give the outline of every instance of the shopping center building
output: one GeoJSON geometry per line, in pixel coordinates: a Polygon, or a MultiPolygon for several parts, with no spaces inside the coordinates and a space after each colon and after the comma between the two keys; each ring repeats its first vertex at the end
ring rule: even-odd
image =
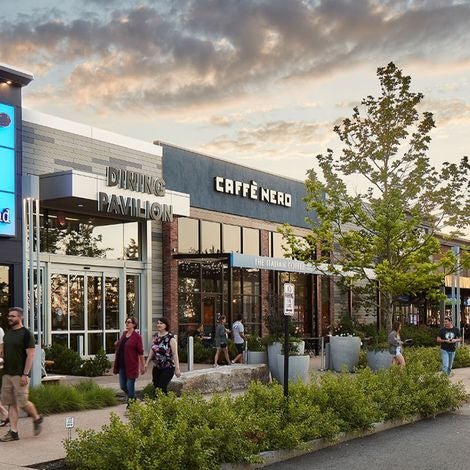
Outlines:
{"type": "MultiPolygon", "coordinates": [[[[145,142],[22,108],[21,91],[34,78],[29,73],[0,65],[0,303],[1,323],[5,327],[7,308],[14,305],[25,306],[26,322],[38,333],[43,344],[64,344],[86,356],[95,354],[102,346],[110,354],[127,316],[136,315],[147,346],[157,318],[163,315],[169,317],[173,331],[185,337],[203,323],[206,333],[212,333],[219,315],[225,314],[230,322],[242,315],[249,331],[266,334],[266,315],[280,308],[283,283],[288,282],[295,284],[294,325],[305,338],[323,336],[334,321],[353,311],[351,293],[339,291],[330,277],[320,274],[312,265],[286,258],[278,228],[288,222],[298,237],[308,234],[307,215],[304,202],[305,187],[303,182],[268,173],[161,142],[145,142]]],[[[362,311],[360,321],[376,321],[376,312],[362,311]]]]}

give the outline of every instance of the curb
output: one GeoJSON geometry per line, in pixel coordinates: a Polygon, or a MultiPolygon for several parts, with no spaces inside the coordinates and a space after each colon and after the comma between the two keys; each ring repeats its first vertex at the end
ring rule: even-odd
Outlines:
{"type": "MultiPolygon", "coordinates": [[[[384,431],[413,423],[429,418],[424,416],[414,416],[406,419],[389,421],[385,422],[372,424],[372,429],[365,431],[342,432],[333,440],[329,440],[322,438],[309,441],[291,449],[283,449],[263,452],[259,454],[263,462],[251,464],[249,463],[226,463],[221,465],[221,470],[248,470],[262,468],[269,465],[285,461],[300,456],[311,453],[355,439],[364,437],[384,431]]],[[[448,412],[448,410],[434,416],[448,412]]]]}

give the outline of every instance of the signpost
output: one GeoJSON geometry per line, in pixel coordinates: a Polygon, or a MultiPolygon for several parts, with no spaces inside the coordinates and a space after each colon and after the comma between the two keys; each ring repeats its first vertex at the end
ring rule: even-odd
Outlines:
{"type": "Polygon", "coordinates": [[[294,314],[295,300],[295,285],[291,283],[284,283],[284,332],[285,336],[284,341],[284,395],[287,399],[288,395],[289,359],[289,317],[292,317],[294,314]]]}
{"type": "Polygon", "coordinates": [[[74,427],[74,417],[66,417],[65,422],[65,428],[67,429],[68,435],[68,439],[70,440],[73,427],[74,427]]]}

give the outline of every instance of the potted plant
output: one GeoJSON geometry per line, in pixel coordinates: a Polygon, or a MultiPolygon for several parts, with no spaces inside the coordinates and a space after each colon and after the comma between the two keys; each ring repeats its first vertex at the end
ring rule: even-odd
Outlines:
{"type": "Polygon", "coordinates": [[[355,336],[355,332],[352,320],[349,316],[344,316],[341,321],[332,328],[332,335],[330,336],[329,349],[329,359],[328,363],[330,369],[340,372],[345,369],[352,373],[359,363],[359,356],[361,345],[361,341],[359,337],[355,336]]]}
{"type": "Polygon", "coordinates": [[[389,346],[387,342],[383,340],[381,340],[380,336],[375,336],[369,340],[366,349],[366,355],[368,367],[375,372],[381,369],[386,369],[392,366],[392,360],[393,356],[389,353],[389,346]]]}
{"type": "MultiPolygon", "coordinates": [[[[301,354],[299,347],[302,341],[294,337],[289,337],[289,343],[288,360],[289,364],[288,369],[288,380],[291,381],[301,380],[305,383],[307,383],[309,375],[308,376],[310,361],[310,355],[301,354]]],[[[279,381],[283,386],[284,382],[284,375],[285,353],[283,346],[281,352],[277,357],[279,374],[279,381]]]]}
{"type": "Polygon", "coordinates": [[[257,335],[247,335],[247,364],[267,364],[267,356],[266,345],[263,341],[261,337],[257,335]]]}

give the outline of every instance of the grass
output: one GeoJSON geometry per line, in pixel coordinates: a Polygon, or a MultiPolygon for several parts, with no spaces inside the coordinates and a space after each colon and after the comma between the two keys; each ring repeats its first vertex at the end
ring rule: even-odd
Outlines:
{"type": "Polygon", "coordinates": [[[51,414],[69,411],[78,411],[90,409],[98,409],[111,406],[118,404],[114,390],[100,387],[91,380],[86,380],[73,385],[53,384],[43,385],[30,389],[30,399],[36,406],[40,414],[51,414]]]}

